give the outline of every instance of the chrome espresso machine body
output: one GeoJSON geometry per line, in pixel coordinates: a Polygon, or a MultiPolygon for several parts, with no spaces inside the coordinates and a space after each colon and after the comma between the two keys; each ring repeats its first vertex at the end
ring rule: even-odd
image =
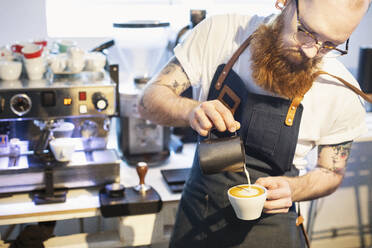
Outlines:
{"type": "Polygon", "coordinates": [[[118,66],[110,66],[110,71],[94,72],[84,72],[74,75],[52,75],[49,79],[35,80],[22,79],[17,81],[0,81],[0,194],[23,192],[46,191],[47,196],[53,200],[53,190],[97,186],[119,181],[120,159],[115,148],[108,148],[108,142],[110,133],[111,117],[117,115],[117,97],[118,93],[117,82],[118,66]],[[69,162],[57,162],[48,148],[48,142],[55,136],[64,136],[67,135],[73,138],[76,143],[76,148],[69,162]],[[65,130],[61,129],[66,122],[73,126],[73,130],[65,130]]]}

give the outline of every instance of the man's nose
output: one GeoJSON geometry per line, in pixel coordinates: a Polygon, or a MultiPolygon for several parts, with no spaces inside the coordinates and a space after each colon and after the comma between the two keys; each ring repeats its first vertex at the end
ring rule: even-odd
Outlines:
{"type": "Polygon", "coordinates": [[[318,49],[316,45],[315,45],[311,47],[306,47],[302,46],[301,49],[306,56],[306,57],[310,58],[314,58],[318,53],[318,49]]]}

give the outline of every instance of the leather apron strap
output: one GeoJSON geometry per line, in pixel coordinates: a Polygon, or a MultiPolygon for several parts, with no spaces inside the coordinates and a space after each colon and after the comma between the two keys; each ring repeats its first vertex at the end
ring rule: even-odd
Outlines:
{"type": "MultiPolygon", "coordinates": [[[[222,73],[219,76],[217,81],[215,85],[215,90],[220,90],[229,72],[235,63],[236,61],[243,52],[249,45],[254,35],[250,35],[243,43],[235,52],[230,59],[223,69],[222,73]]],[[[293,99],[292,100],[286,116],[285,123],[288,126],[292,126],[293,124],[294,117],[297,109],[301,102],[303,98],[303,94],[302,96],[297,96],[293,99]]],[[[234,113],[235,109],[236,111],[237,105],[232,108],[230,108],[226,103],[225,105],[234,113]]],[[[219,100],[223,103],[224,103],[220,97],[219,100]]],[[[238,103],[239,105],[240,101],[234,101],[238,103]]]]}
{"type": "Polygon", "coordinates": [[[367,94],[360,90],[356,87],[349,83],[345,80],[340,77],[336,76],[324,71],[318,71],[314,73],[314,79],[318,76],[324,74],[328,75],[338,80],[343,83],[343,84],[349,88],[354,92],[359,95],[365,100],[370,103],[372,103],[372,96],[371,94],[367,94]]]}
{"type": "Polygon", "coordinates": [[[235,63],[236,61],[243,52],[249,45],[253,37],[252,35],[248,37],[243,43],[235,52],[230,59],[223,69],[222,73],[219,76],[217,81],[215,85],[216,90],[220,90],[222,86],[222,85],[226,78],[229,72],[235,63]]]}

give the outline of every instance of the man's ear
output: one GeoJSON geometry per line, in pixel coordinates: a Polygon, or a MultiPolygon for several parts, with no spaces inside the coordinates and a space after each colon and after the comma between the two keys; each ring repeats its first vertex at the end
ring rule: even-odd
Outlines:
{"type": "Polygon", "coordinates": [[[275,7],[280,10],[284,10],[283,9],[287,3],[287,0],[276,0],[275,7]]]}

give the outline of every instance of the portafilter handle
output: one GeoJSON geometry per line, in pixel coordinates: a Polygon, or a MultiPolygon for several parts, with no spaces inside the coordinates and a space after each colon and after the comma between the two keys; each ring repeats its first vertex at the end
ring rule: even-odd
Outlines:
{"type": "Polygon", "coordinates": [[[143,193],[150,189],[150,186],[145,184],[145,177],[147,173],[148,169],[148,166],[146,162],[139,162],[136,167],[136,170],[139,177],[139,185],[135,186],[135,189],[143,193]]]}
{"type": "Polygon", "coordinates": [[[60,121],[50,120],[44,120],[46,121],[40,120],[34,120],[34,124],[38,127],[40,128],[41,132],[40,138],[38,140],[37,145],[36,143],[35,150],[38,152],[40,152],[46,149],[52,136],[52,129],[57,127],[60,125],[60,121]]]}

